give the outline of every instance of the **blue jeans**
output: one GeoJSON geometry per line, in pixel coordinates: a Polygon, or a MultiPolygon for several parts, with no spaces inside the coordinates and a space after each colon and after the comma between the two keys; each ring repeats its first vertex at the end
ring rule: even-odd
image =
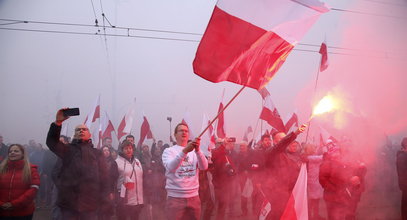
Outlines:
{"type": "Polygon", "coordinates": [[[170,220],[199,220],[200,218],[201,206],[199,196],[194,196],[196,197],[187,198],[183,198],[167,197],[166,207],[166,211],[167,219],[170,220]]]}

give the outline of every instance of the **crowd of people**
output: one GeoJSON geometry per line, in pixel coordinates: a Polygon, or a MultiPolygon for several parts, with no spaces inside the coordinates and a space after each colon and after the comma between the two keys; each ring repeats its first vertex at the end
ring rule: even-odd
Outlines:
{"type": "MultiPolygon", "coordinates": [[[[323,145],[318,146],[308,143],[300,143],[295,139],[307,128],[304,124],[292,133],[277,132],[264,134],[258,142],[236,142],[235,138],[217,138],[210,156],[202,154],[199,137],[190,141],[188,124],[181,123],[176,126],[174,132],[175,141],[171,145],[155,140],[151,147],[147,145],[137,146],[133,135],[127,135],[117,148],[113,147],[111,138],[105,138],[100,149],[94,148],[89,130],[85,125],[79,125],[75,128],[73,139],[60,135],[62,122],[68,119],[60,110],[50,128],[46,140],[47,150],[33,140],[25,147],[18,144],[5,145],[0,136],[0,219],[32,219],[35,210],[44,206],[52,209],[52,219],[58,220],[75,219],[120,219],[260,219],[280,219],[284,212],[292,191],[296,183],[302,164],[307,164],[308,216],[310,220],[333,219],[356,219],[357,206],[365,189],[365,177],[368,170],[361,156],[352,152],[352,141],[346,138],[340,141],[329,140],[323,145]],[[321,201],[325,202],[326,211],[320,211],[321,201]],[[271,204],[271,209],[266,209],[266,204],[271,204]],[[322,217],[322,213],[326,213],[326,218],[322,217]]],[[[407,137],[402,141],[402,148],[397,155],[397,167],[399,178],[399,185],[402,192],[402,220],[406,219],[407,170],[407,137]]]]}

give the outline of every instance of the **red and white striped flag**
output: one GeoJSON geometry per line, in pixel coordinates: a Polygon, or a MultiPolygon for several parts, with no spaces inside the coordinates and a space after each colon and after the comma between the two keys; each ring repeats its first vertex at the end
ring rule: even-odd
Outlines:
{"type": "Polygon", "coordinates": [[[146,117],[147,116],[143,116],[143,121],[140,130],[140,136],[139,141],[137,145],[139,148],[142,145],[145,139],[145,138],[150,139],[154,138],[153,137],[149,123],[146,117]]]}
{"type": "Polygon", "coordinates": [[[287,121],[285,125],[286,134],[287,132],[288,134],[291,129],[292,128],[297,128],[299,127],[298,122],[298,117],[296,113],[294,112],[291,116],[287,121]]]}
{"type": "Polygon", "coordinates": [[[279,131],[285,132],[285,127],[283,122],[277,109],[272,102],[270,93],[268,92],[266,87],[265,87],[260,90],[259,91],[263,98],[264,102],[262,110],[260,115],[260,119],[264,120],[271,126],[279,131]]]}
{"type": "Polygon", "coordinates": [[[117,134],[119,142],[121,138],[125,135],[130,134],[132,129],[135,112],[135,105],[136,99],[134,99],[134,101],[130,106],[130,107],[126,113],[123,117],[118,127],[118,132],[117,134]]]}
{"type": "Polygon", "coordinates": [[[214,82],[228,81],[257,89],[265,86],[282,65],[293,48],[317,20],[321,14],[330,11],[325,5],[317,0],[218,0],[206,30],[198,48],[193,64],[194,73],[209,81],[214,82]]]}
{"type": "MultiPolygon", "coordinates": [[[[211,150],[215,148],[215,144],[214,131],[212,124],[201,137],[200,148],[204,154],[204,155],[209,156],[211,155],[211,150]]],[[[210,121],[207,115],[205,114],[203,115],[202,130],[206,128],[210,122],[210,121]]]]}
{"type": "Polygon", "coordinates": [[[96,120],[100,118],[100,95],[98,95],[97,99],[96,99],[94,104],[91,110],[86,117],[84,123],[89,129],[91,128],[93,123],[97,121],[96,120]]]}
{"type": "Polygon", "coordinates": [[[300,172],[295,185],[292,192],[287,204],[284,212],[282,216],[281,215],[281,220],[308,220],[308,205],[307,200],[308,202],[307,193],[307,174],[306,165],[304,162],[301,166],[300,172]]]}
{"type": "Polygon", "coordinates": [[[114,127],[106,111],[103,111],[103,113],[101,119],[101,131],[102,135],[101,139],[108,137],[112,139],[112,137],[111,133],[115,131],[114,127]]]}

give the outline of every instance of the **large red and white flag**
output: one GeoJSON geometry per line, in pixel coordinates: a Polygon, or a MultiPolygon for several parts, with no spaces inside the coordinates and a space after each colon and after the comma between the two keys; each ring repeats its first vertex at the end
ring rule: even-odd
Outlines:
{"type": "Polygon", "coordinates": [[[268,83],[284,62],[293,48],[317,20],[321,14],[330,11],[325,5],[317,0],[218,0],[196,54],[193,64],[194,72],[203,78],[212,82],[228,81],[257,89],[261,88],[268,83]]]}
{"type": "Polygon", "coordinates": [[[118,127],[118,132],[117,134],[119,142],[121,138],[125,135],[130,134],[132,129],[135,112],[135,105],[136,99],[134,99],[134,101],[130,106],[130,107],[126,113],[123,117],[118,127]]]}
{"type": "Polygon", "coordinates": [[[321,45],[319,52],[321,55],[320,70],[321,72],[327,69],[329,64],[327,48],[327,46],[325,42],[324,41],[321,45]]]}
{"type": "Polygon", "coordinates": [[[287,121],[285,125],[286,134],[287,133],[288,133],[292,130],[299,127],[298,121],[298,117],[296,113],[294,112],[291,116],[287,121]]]}
{"type": "Polygon", "coordinates": [[[187,124],[189,129],[189,137],[190,139],[194,139],[195,137],[195,135],[193,131],[192,126],[191,117],[189,112],[187,108],[186,110],[183,117],[182,122],[183,123],[187,124]]]}
{"type": "Polygon", "coordinates": [[[93,106],[91,110],[87,115],[85,119],[84,123],[89,129],[91,128],[93,123],[97,121],[96,120],[100,118],[100,95],[98,95],[97,99],[95,101],[93,106]]]}
{"type": "Polygon", "coordinates": [[[141,146],[146,138],[148,139],[152,139],[153,137],[151,130],[150,125],[146,117],[147,116],[143,116],[143,121],[140,130],[140,136],[139,141],[137,145],[139,147],[141,146]]]}
{"type": "Polygon", "coordinates": [[[283,122],[277,109],[272,102],[270,93],[268,92],[266,87],[265,87],[260,90],[259,91],[262,96],[264,101],[262,110],[260,115],[260,119],[264,120],[271,126],[281,132],[285,132],[285,127],[283,122]]]}
{"type": "Polygon", "coordinates": [[[300,172],[295,185],[292,192],[287,204],[284,212],[280,219],[283,220],[308,220],[307,188],[307,174],[306,165],[304,162],[301,166],[300,172]]]}
{"type": "MultiPolygon", "coordinates": [[[[218,113],[219,115],[217,121],[216,132],[217,130],[216,134],[218,138],[225,138],[226,136],[225,128],[224,117],[224,112],[222,111],[224,107],[223,103],[223,99],[225,90],[223,90],[221,101],[218,109],[218,113]]],[[[205,129],[204,127],[203,129],[205,129]]]]}

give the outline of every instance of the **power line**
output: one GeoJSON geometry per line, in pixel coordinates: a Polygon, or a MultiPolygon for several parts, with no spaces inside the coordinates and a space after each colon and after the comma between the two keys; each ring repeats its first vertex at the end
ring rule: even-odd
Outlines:
{"type": "MultiPolygon", "coordinates": [[[[133,35],[111,34],[100,34],[96,32],[95,33],[83,32],[66,31],[46,30],[31,29],[15,28],[10,28],[0,27],[0,31],[1,30],[22,31],[29,32],[52,33],[59,34],[85,35],[92,36],[117,37],[123,37],[140,38],[144,39],[165,40],[175,41],[190,42],[194,42],[199,43],[200,41],[199,40],[185,39],[178,38],[158,37],[147,36],[137,35],[133,35]]],[[[327,53],[332,54],[334,54],[348,56],[361,56],[357,54],[343,53],[330,51],[327,53]]],[[[298,51],[315,53],[319,53],[319,50],[314,50],[295,48],[292,50],[298,51]]],[[[388,58],[388,56],[384,56],[382,57],[374,57],[375,58],[388,58]]],[[[311,44],[306,44],[309,45],[311,44]]]]}
{"type": "MultiPolygon", "coordinates": [[[[171,31],[164,30],[150,29],[131,28],[125,27],[106,26],[102,25],[104,26],[99,26],[97,27],[107,28],[113,28],[117,29],[126,30],[127,31],[127,35],[116,35],[119,36],[127,36],[131,37],[130,30],[144,31],[151,32],[163,33],[178,34],[186,35],[199,36],[201,37],[203,34],[189,32],[171,31]]],[[[82,27],[95,27],[95,25],[84,24],[70,23],[46,22],[48,21],[25,21],[19,20],[5,19],[1,19],[0,17],[0,21],[7,21],[11,22],[28,23],[38,24],[53,25],[73,26],[82,27]]],[[[353,51],[361,51],[361,49],[356,49],[343,47],[333,46],[329,46],[330,49],[346,50],[353,51]]],[[[298,44],[298,45],[314,47],[319,48],[321,44],[299,43],[298,44]]],[[[370,52],[381,53],[386,53],[388,52],[375,50],[370,50],[370,52]]],[[[109,34],[107,34],[105,30],[104,32],[106,33],[102,34],[98,34],[101,36],[114,36],[109,34]]],[[[171,40],[169,39],[184,40],[185,42],[185,39],[173,38],[160,38],[162,39],[166,39],[171,40]]],[[[200,41],[197,41],[193,40],[193,41],[198,42],[200,41]]],[[[187,40],[190,41],[192,40],[187,40]]]]}

